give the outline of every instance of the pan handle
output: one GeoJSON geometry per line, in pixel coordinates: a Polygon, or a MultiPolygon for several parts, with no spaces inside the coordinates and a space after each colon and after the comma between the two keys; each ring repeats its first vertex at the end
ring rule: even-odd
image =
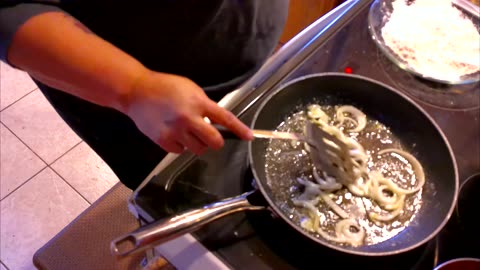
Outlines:
{"type": "Polygon", "coordinates": [[[200,208],[183,212],[169,218],[163,219],[140,228],[132,232],[118,238],[112,241],[110,247],[112,254],[118,256],[124,256],[139,252],[156,246],[196,230],[205,224],[230,214],[245,210],[262,210],[267,208],[263,206],[252,205],[246,198],[251,194],[258,191],[254,190],[235,197],[228,198],[221,201],[210,204],[200,208]]]}

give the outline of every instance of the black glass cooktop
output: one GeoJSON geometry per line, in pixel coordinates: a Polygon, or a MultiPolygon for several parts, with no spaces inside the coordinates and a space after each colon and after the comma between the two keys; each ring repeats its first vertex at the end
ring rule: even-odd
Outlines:
{"type": "MultiPolygon", "coordinates": [[[[437,122],[447,137],[456,157],[461,183],[467,183],[460,188],[459,205],[445,228],[430,242],[414,250],[400,255],[381,257],[362,257],[340,253],[311,242],[292,229],[282,220],[273,216],[268,211],[242,212],[221,219],[205,226],[193,234],[201,243],[233,269],[307,269],[307,265],[320,266],[328,262],[336,267],[367,267],[371,269],[433,269],[435,265],[453,258],[469,256],[480,258],[480,235],[473,217],[475,212],[470,203],[475,193],[479,194],[480,176],[465,182],[468,177],[480,172],[480,83],[458,86],[442,85],[421,80],[399,69],[384,56],[371,39],[367,27],[368,5],[353,17],[327,41],[320,45],[306,61],[291,72],[283,82],[312,73],[331,72],[350,72],[372,78],[387,84],[409,95],[425,109],[437,122]]],[[[134,199],[136,206],[155,220],[189,208],[196,207],[228,197],[235,196],[252,189],[252,176],[247,159],[247,143],[228,139],[222,151],[208,153],[181,166],[170,166],[155,176],[139,191],[134,199]]],[[[239,117],[246,123],[250,123],[261,99],[239,117]]]]}

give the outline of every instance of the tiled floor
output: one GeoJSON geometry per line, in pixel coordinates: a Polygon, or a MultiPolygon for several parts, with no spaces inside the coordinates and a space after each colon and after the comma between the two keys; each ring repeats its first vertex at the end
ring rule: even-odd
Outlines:
{"type": "Polygon", "coordinates": [[[115,175],[97,155],[64,123],[28,76],[24,73],[0,63],[0,146],[1,150],[0,177],[0,270],[35,269],[32,263],[32,254],[118,181],[115,175]]]}

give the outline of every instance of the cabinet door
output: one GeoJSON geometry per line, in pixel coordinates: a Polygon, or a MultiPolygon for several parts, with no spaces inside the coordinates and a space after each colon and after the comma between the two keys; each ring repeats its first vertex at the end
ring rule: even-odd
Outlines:
{"type": "Polygon", "coordinates": [[[289,9],[289,13],[286,25],[282,35],[280,39],[280,43],[283,44],[293,37],[309,25],[332,9],[339,5],[344,0],[290,0],[289,9]]]}

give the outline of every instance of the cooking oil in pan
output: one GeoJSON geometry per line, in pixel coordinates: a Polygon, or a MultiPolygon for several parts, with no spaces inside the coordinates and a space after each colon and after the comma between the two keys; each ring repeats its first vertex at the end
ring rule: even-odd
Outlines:
{"type": "MultiPolygon", "coordinates": [[[[302,192],[302,186],[295,180],[299,177],[313,181],[312,166],[309,155],[302,142],[295,143],[285,140],[270,140],[267,148],[265,169],[267,177],[267,183],[272,191],[273,200],[288,217],[299,226],[303,218],[307,216],[305,209],[293,205],[292,199],[298,197],[302,192]]],[[[422,205],[422,190],[407,196],[402,213],[391,221],[385,222],[374,222],[368,218],[367,213],[373,211],[379,213],[386,213],[376,202],[369,198],[353,195],[347,188],[343,188],[333,193],[333,201],[354,218],[365,230],[364,245],[370,245],[382,242],[400,233],[412,220],[422,205]]],[[[375,154],[384,149],[391,148],[405,150],[399,139],[383,124],[367,116],[367,126],[358,133],[346,133],[351,137],[355,139],[363,146],[369,157],[368,166],[369,170],[379,170],[387,177],[391,178],[400,188],[408,188],[415,185],[415,177],[411,164],[402,159],[383,155],[381,159],[375,154]]],[[[341,218],[320,200],[318,207],[320,211],[320,228],[335,237],[335,225],[341,218]]],[[[302,109],[287,118],[277,127],[277,131],[303,133],[306,116],[302,109]]],[[[335,112],[338,106],[322,106],[322,110],[329,116],[333,124],[336,119],[335,112]]],[[[346,122],[345,128],[349,128],[350,122],[346,122]]],[[[317,237],[322,238],[318,234],[311,232],[317,237]]]]}

